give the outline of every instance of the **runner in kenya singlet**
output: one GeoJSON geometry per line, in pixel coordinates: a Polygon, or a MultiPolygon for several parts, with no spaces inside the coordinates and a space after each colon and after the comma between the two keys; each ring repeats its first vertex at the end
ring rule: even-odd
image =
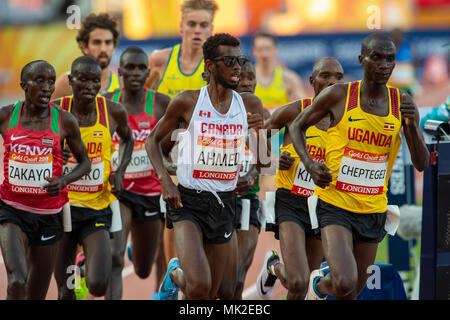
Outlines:
{"type": "MultiPolygon", "coordinates": [[[[146,90],[146,95],[141,113],[134,115],[128,114],[128,123],[133,133],[134,141],[134,147],[131,160],[125,172],[123,183],[123,189],[135,193],[148,196],[152,196],[161,194],[161,186],[152,166],[145,149],[145,143],[147,138],[158,121],[154,118],[155,93],[151,90],[146,90]]],[[[112,169],[116,170],[119,164],[119,138],[116,132],[113,136],[114,150],[111,160],[112,169]]],[[[122,90],[117,88],[111,100],[114,102],[120,102],[122,94],[122,90]]]]}
{"type": "Polygon", "coordinates": [[[9,125],[4,137],[5,152],[4,157],[4,166],[5,178],[0,190],[0,198],[7,204],[18,209],[39,214],[54,214],[60,212],[64,204],[68,202],[66,190],[62,190],[58,196],[50,197],[47,192],[42,186],[49,184],[45,177],[58,177],[62,175],[62,160],[60,136],[60,113],[59,106],[50,104],[50,116],[48,129],[42,131],[32,130],[23,128],[20,124],[20,116],[23,105],[23,101],[18,101],[15,105],[9,120],[9,125]]]}
{"type": "Polygon", "coordinates": [[[241,97],[237,92],[233,91],[233,96],[229,110],[226,114],[219,113],[212,104],[208,93],[207,86],[200,88],[200,93],[187,130],[179,135],[179,143],[177,167],[177,177],[180,184],[187,188],[213,192],[218,191],[222,192],[235,190],[239,171],[243,160],[245,144],[248,128],[246,110],[241,97]]]}
{"type": "MultiPolygon", "coordinates": [[[[110,161],[113,149],[113,145],[109,128],[107,109],[105,98],[97,95],[96,100],[96,108],[97,118],[96,122],[93,126],[85,127],[80,127],[81,138],[85,144],[91,164],[91,169],[89,173],[78,180],[68,185],[67,188],[69,192],[70,205],[98,210],[108,207],[112,201],[117,199],[111,192],[111,186],[109,181],[110,173],[110,161]]],[[[72,96],[61,99],[61,104],[62,108],[70,112],[72,105],[72,96]]],[[[64,172],[69,172],[74,168],[77,163],[72,154],[64,167],[64,172]]]]}
{"type": "MultiPolygon", "coordinates": [[[[312,196],[316,187],[309,173],[307,172],[303,163],[296,152],[292,143],[280,146],[280,153],[287,151],[295,160],[289,170],[277,170],[275,177],[277,187],[289,190],[294,194],[306,197],[312,196]]],[[[306,134],[307,148],[313,160],[323,163],[325,162],[325,150],[327,138],[327,132],[319,129],[316,126],[312,126],[307,129],[306,134]]],[[[312,98],[305,98],[301,100],[301,112],[312,103],[312,98]]]]}
{"type": "Polygon", "coordinates": [[[387,116],[378,116],[364,112],[360,105],[360,81],[349,83],[344,116],[338,124],[328,130],[326,150],[326,165],[332,172],[333,179],[330,185],[324,189],[317,188],[315,192],[323,201],[348,211],[359,213],[381,213],[386,211],[387,203],[386,193],[390,174],[401,144],[401,138],[399,132],[401,125],[400,103],[399,89],[387,86],[389,93],[389,112],[387,116]]]}

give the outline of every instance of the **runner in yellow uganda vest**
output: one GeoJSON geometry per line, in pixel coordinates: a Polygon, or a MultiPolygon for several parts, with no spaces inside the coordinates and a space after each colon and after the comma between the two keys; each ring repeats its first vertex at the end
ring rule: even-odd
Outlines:
{"type": "Polygon", "coordinates": [[[386,193],[390,174],[401,144],[401,139],[399,132],[401,125],[400,103],[399,90],[388,86],[389,94],[389,115],[382,117],[367,113],[362,110],[360,104],[360,81],[349,83],[345,111],[341,120],[336,126],[329,129],[326,148],[326,165],[332,172],[332,181],[326,189],[316,188],[315,192],[321,200],[345,210],[357,213],[381,213],[386,211],[387,203],[386,193]]]}
{"type": "Polygon", "coordinates": [[[158,85],[158,92],[165,94],[172,98],[177,94],[182,91],[187,90],[195,90],[199,89],[207,84],[203,79],[202,74],[204,70],[204,59],[201,60],[194,72],[190,74],[186,74],[182,72],[179,66],[180,44],[176,44],[172,49],[166,68],[162,77],[158,85]]]}
{"type": "MultiPolygon", "coordinates": [[[[287,170],[277,170],[275,177],[275,180],[278,188],[286,189],[297,195],[299,195],[307,197],[313,194],[315,187],[314,182],[301,161],[291,141],[288,145],[281,145],[280,149],[280,153],[287,151],[291,157],[295,158],[293,165],[287,170]]],[[[316,161],[324,163],[325,159],[325,149],[327,141],[327,132],[319,129],[315,126],[310,126],[306,132],[307,146],[312,158],[316,161]]],[[[312,98],[305,98],[301,100],[301,111],[312,103],[312,98]]]]}
{"type": "MultiPolygon", "coordinates": [[[[97,121],[93,126],[85,127],[80,127],[80,131],[82,139],[85,144],[91,163],[91,170],[89,174],[67,186],[69,193],[70,206],[89,208],[96,210],[100,210],[109,206],[112,201],[117,199],[111,192],[111,186],[109,181],[110,173],[110,161],[112,153],[114,147],[110,133],[108,120],[108,116],[105,98],[97,95],[96,102],[97,121]]],[[[62,108],[70,112],[72,103],[73,96],[62,98],[61,103],[62,108]]],[[[72,154],[64,168],[64,171],[69,170],[76,165],[76,160],[72,154]]]]}

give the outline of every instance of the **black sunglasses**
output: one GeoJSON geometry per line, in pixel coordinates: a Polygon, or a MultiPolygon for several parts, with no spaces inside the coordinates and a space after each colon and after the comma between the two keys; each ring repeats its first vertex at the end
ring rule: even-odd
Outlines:
{"type": "Polygon", "coordinates": [[[237,61],[240,66],[243,66],[248,59],[244,56],[221,56],[211,59],[214,61],[223,61],[224,65],[227,67],[231,67],[235,65],[236,61],[237,61]]]}

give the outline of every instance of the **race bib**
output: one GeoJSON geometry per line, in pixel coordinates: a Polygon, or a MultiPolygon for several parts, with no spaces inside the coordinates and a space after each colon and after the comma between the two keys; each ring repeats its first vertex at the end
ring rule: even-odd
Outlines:
{"type": "MultiPolygon", "coordinates": [[[[72,183],[67,186],[67,190],[77,192],[86,192],[93,193],[101,191],[103,189],[104,171],[104,165],[103,156],[98,156],[96,157],[90,158],[91,164],[91,168],[90,172],[78,180],[72,183]]],[[[65,175],[71,172],[77,164],[76,160],[72,156],[63,167],[63,174],[65,175]]]]}
{"type": "Polygon", "coordinates": [[[198,136],[195,147],[194,154],[194,164],[193,177],[199,179],[206,179],[230,181],[235,179],[238,173],[239,167],[241,163],[240,155],[240,151],[243,142],[243,138],[226,139],[216,137],[198,136]]]}
{"type": "Polygon", "coordinates": [[[347,192],[370,195],[378,195],[383,193],[388,165],[389,153],[380,154],[365,152],[346,147],[339,171],[336,185],[336,189],[347,192]]]}
{"type": "Polygon", "coordinates": [[[44,178],[48,177],[52,177],[53,163],[53,158],[52,154],[40,155],[30,155],[13,152],[11,152],[9,156],[8,167],[8,179],[13,193],[23,194],[46,195],[47,191],[42,187],[49,182],[44,178]]]}
{"type": "MultiPolygon", "coordinates": [[[[145,147],[145,142],[135,144],[132,155],[131,159],[127,167],[125,172],[124,179],[131,180],[145,178],[152,175],[154,172],[153,168],[147,154],[145,147]]],[[[119,152],[115,151],[111,158],[111,166],[113,171],[117,170],[119,163],[119,152]]]]}
{"type": "MultiPolygon", "coordinates": [[[[316,186],[311,176],[307,171],[302,161],[301,160],[298,164],[292,189],[291,188],[291,193],[305,197],[310,197],[314,192],[316,186]]],[[[313,160],[319,162],[324,163],[324,158],[313,158],[313,160]]]]}

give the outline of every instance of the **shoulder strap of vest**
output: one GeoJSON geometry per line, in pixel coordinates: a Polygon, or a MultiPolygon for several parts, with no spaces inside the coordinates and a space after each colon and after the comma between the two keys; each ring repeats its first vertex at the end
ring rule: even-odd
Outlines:
{"type": "Polygon", "coordinates": [[[389,87],[389,92],[391,104],[391,111],[393,116],[400,120],[399,109],[399,91],[397,88],[389,87]]]}
{"type": "Polygon", "coordinates": [[[349,85],[348,98],[347,107],[347,111],[349,111],[357,107],[358,106],[359,92],[359,82],[357,81],[353,82],[350,82],[349,85]]]}
{"type": "Polygon", "coordinates": [[[11,113],[9,121],[9,125],[8,129],[10,129],[18,125],[19,123],[19,119],[21,107],[23,103],[23,101],[17,101],[14,105],[13,109],[11,113]]]}
{"type": "Polygon", "coordinates": [[[59,136],[60,130],[60,106],[52,103],[50,105],[51,111],[50,128],[55,134],[59,136]]]}
{"type": "Polygon", "coordinates": [[[146,113],[151,116],[153,116],[154,112],[154,104],[156,96],[153,90],[146,90],[146,95],[144,109],[145,113],[146,113]]]}
{"type": "Polygon", "coordinates": [[[312,104],[312,98],[303,98],[302,101],[302,109],[301,111],[305,110],[304,109],[312,104]]]}
{"type": "Polygon", "coordinates": [[[73,98],[70,96],[66,96],[61,99],[61,101],[60,105],[62,109],[69,112],[71,100],[73,98]]]}
{"type": "Polygon", "coordinates": [[[107,115],[105,98],[101,96],[97,96],[97,101],[99,117],[99,123],[104,126],[107,127],[108,127],[107,122],[107,115]]]}
{"type": "Polygon", "coordinates": [[[119,102],[122,92],[123,91],[119,88],[115,89],[114,93],[111,99],[111,101],[115,102],[119,102]]]}

